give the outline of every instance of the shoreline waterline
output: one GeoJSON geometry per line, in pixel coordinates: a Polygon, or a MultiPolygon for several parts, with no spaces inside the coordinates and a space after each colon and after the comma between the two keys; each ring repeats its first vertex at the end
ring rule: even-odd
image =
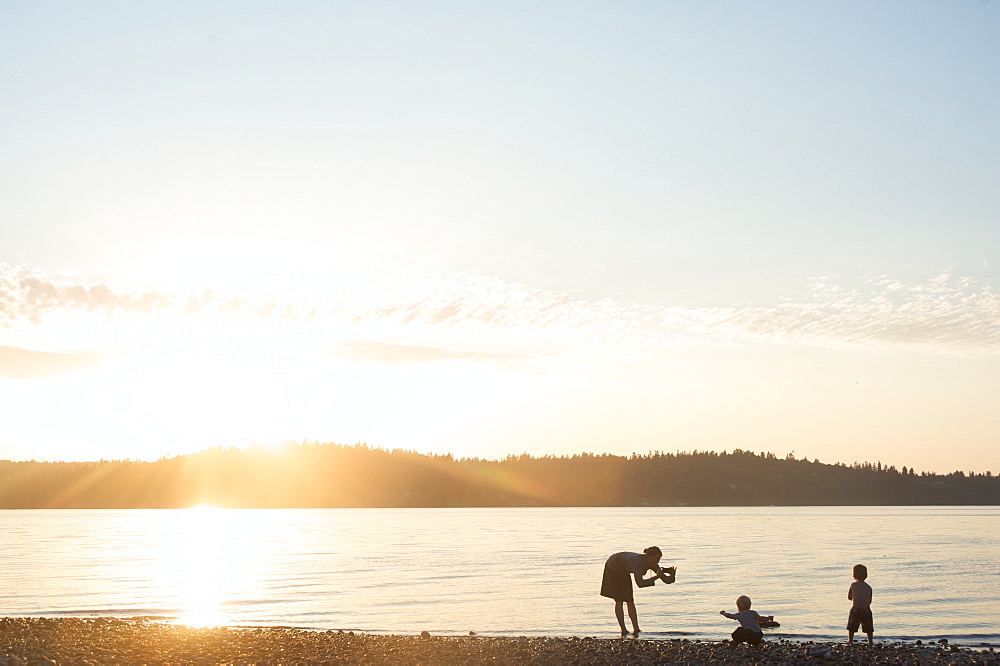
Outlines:
{"type": "MultiPolygon", "coordinates": [[[[481,638],[562,639],[614,640],[620,638],[612,620],[608,622],[605,629],[586,632],[547,631],[518,629],[502,630],[461,630],[443,629],[430,622],[420,625],[422,629],[388,629],[350,624],[342,626],[299,624],[292,622],[247,622],[235,621],[224,623],[191,622],[176,614],[152,614],[93,609],[86,611],[19,613],[7,617],[31,620],[93,620],[159,624],[187,628],[221,627],[238,630],[257,629],[297,630],[323,633],[331,631],[356,635],[385,636],[413,636],[425,631],[438,638],[462,638],[470,636],[481,638]]],[[[920,634],[902,636],[880,633],[875,636],[876,644],[922,646],[944,645],[979,651],[994,649],[1000,654],[1000,642],[995,641],[994,634],[972,635],[941,634],[930,631],[920,634]]],[[[669,642],[717,643],[727,641],[733,625],[725,624],[710,636],[681,628],[661,630],[645,628],[641,633],[639,640],[669,642]]],[[[827,645],[845,641],[846,632],[821,634],[805,634],[764,627],[764,641],[806,645],[827,645]]],[[[864,633],[857,633],[855,640],[866,641],[864,633]]]]}
{"type": "Polygon", "coordinates": [[[671,663],[705,664],[727,662],[766,664],[791,663],[808,660],[809,647],[828,650],[827,661],[838,663],[1000,664],[1000,654],[991,648],[979,650],[942,644],[880,643],[869,649],[865,641],[809,643],[781,639],[764,641],[758,648],[732,647],[727,643],[707,641],[579,637],[450,636],[381,634],[285,627],[195,627],[137,618],[95,617],[89,618],[1,617],[0,622],[0,657],[6,664],[37,663],[230,663],[543,663],[550,664],[671,663]]]}

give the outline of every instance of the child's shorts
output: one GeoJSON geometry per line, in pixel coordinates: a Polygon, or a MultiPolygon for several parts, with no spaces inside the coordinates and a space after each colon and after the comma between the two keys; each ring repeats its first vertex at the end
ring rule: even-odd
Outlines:
{"type": "Polygon", "coordinates": [[[760,643],[763,638],[763,632],[754,632],[742,626],[736,629],[732,634],[733,644],[737,645],[743,642],[747,642],[751,646],[755,647],[760,643]]]}
{"type": "Polygon", "coordinates": [[[870,608],[856,608],[852,607],[850,613],[847,628],[848,632],[856,632],[860,626],[865,633],[874,633],[872,612],[870,608]]]}

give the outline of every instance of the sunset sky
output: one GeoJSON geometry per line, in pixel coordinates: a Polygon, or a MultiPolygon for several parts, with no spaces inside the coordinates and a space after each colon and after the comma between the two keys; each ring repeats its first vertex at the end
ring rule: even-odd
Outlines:
{"type": "Polygon", "coordinates": [[[155,459],[205,448],[313,440],[474,456],[746,449],[834,462],[873,461],[936,472],[1000,470],[1000,4],[984,2],[215,2],[43,2],[0,3],[0,459],[155,459]]]}

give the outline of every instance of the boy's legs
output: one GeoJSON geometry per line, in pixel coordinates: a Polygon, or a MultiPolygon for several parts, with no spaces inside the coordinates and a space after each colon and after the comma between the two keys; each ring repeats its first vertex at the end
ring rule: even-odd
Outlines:
{"type": "Polygon", "coordinates": [[[859,614],[860,609],[852,607],[850,612],[847,626],[848,636],[848,644],[853,644],[854,635],[861,623],[861,618],[859,614]]]}
{"type": "Polygon", "coordinates": [[[873,619],[871,609],[869,608],[864,611],[860,627],[867,635],[869,648],[873,646],[873,619]]]}
{"type": "Polygon", "coordinates": [[[754,636],[753,632],[752,632],[741,626],[732,633],[732,646],[736,648],[740,643],[745,642],[752,645],[752,640],[754,636]]]}

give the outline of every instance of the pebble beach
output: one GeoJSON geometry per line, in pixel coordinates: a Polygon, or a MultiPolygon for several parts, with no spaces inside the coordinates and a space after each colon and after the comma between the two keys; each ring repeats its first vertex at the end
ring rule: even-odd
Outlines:
{"type": "Polygon", "coordinates": [[[871,650],[864,644],[827,643],[811,644],[780,640],[765,641],[757,648],[731,647],[725,642],[674,640],[644,640],[578,637],[541,638],[464,636],[460,637],[381,635],[293,628],[227,627],[197,628],[167,624],[143,618],[0,618],[0,666],[19,664],[336,664],[348,663],[381,664],[781,664],[812,663],[877,664],[1000,664],[1000,653],[938,644],[877,644],[871,650]],[[827,653],[820,657],[807,657],[809,647],[827,653]]]}

